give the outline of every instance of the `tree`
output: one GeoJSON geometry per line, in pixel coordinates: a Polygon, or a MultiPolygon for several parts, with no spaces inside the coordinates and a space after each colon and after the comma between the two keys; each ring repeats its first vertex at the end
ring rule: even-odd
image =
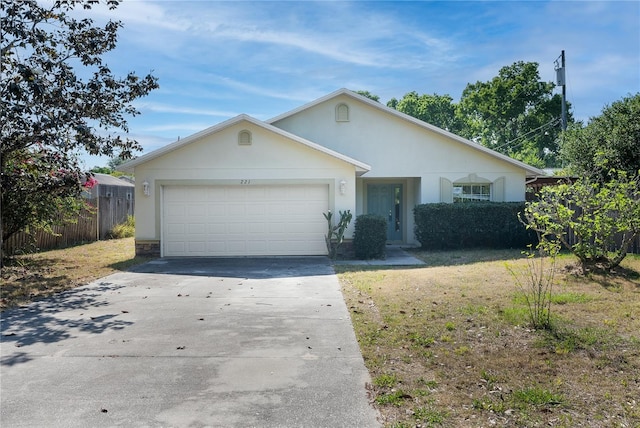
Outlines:
{"type": "Polygon", "coordinates": [[[635,95],[628,96],[605,107],[601,115],[590,119],[588,125],[583,127],[578,125],[568,130],[563,137],[562,156],[572,172],[579,176],[588,175],[600,181],[605,181],[609,179],[609,171],[613,169],[626,171],[628,175],[636,175],[640,169],[640,92],[635,95]]]}
{"type": "MultiPolygon", "coordinates": [[[[102,54],[115,49],[120,22],[110,21],[103,26],[96,26],[90,18],[73,18],[70,13],[79,6],[90,10],[99,0],[59,0],[52,3],[44,3],[33,0],[4,2],[0,19],[2,74],[0,81],[1,106],[0,115],[2,144],[0,150],[2,195],[1,199],[2,239],[6,239],[16,232],[31,226],[46,227],[56,221],[58,209],[78,208],[77,199],[85,183],[92,183],[91,177],[80,170],[75,154],[83,150],[92,155],[116,156],[126,160],[142,147],[135,141],[117,134],[129,132],[125,116],[140,114],[131,103],[158,87],[157,79],[149,74],[142,78],[132,72],[123,78],[116,77],[102,60],[102,54]]],[[[117,0],[105,0],[111,10],[119,5],[117,0]]]]}
{"type": "Polygon", "coordinates": [[[584,271],[594,267],[609,270],[619,265],[626,256],[629,246],[640,233],[640,176],[630,176],[624,171],[609,171],[610,180],[603,183],[586,176],[571,184],[544,187],[539,194],[539,200],[528,203],[523,214],[527,226],[537,232],[541,240],[558,241],[577,256],[584,271]]]}
{"type": "MultiPolygon", "coordinates": [[[[3,161],[3,208],[12,210],[3,214],[3,231],[8,237],[28,226],[50,230],[52,225],[70,221],[73,217],[75,212],[82,206],[79,200],[75,197],[78,192],[78,174],[74,170],[62,168],[55,170],[50,169],[52,164],[69,165],[74,165],[74,160],[67,158],[67,154],[54,151],[45,147],[41,147],[36,151],[16,151],[9,154],[3,161]],[[25,199],[21,201],[15,199],[14,195],[23,195],[25,199]],[[14,188],[19,188],[19,192],[11,192],[14,188]],[[26,225],[24,219],[30,219],[26,225]]],[[[83,183],[83,188],[90,188],[96,183],[90,178],[83,183]]]]}
{"type": "Polygon", "coordinates": [[[127,161],[121,157],[113,157],[108,161],[107,166],[112,170],[116,170],[118,166],[119,166],[125,162],[127,161]]]}
{"type": "Polygon", "coordinates": [[[452,98],[448,95],[427,94],[419,95],[417,92],[413,91],[404,95],[403,99],[397,100],[393,97],[387,104],[388,107],[392,108],[431,124],[454,133],[459,133],[462,129],[463,123],[458,116],[456,111],[457,107],[452,98]]]}
{"type": "MultiPolygon", "coordinates": [[[[462,135],[495,150],[516,158],[520,158],[538,166],[553,166],[557,164],[558,140],[560,133],[561,97],[552,93],[555,85],[550,82],[544,82],[540,80],[537,63],[520,61],[508,66],[501,68],[497,76],[487,82],[477,82],[466,86],[461,96],[459,113],[465,124],[462,131],[462,135]]],[[[569,114],[568,121],[573,121],[569,114]]]]}
{"type": "Polygon", "coordinates": [[[368,98],[374,101],[379,102],[379,96],[372,94],[368,91],[360,90],[356,91],[354,91],[358,94],[368,98]]]}
{"type": "Polygon", "coordinates": [[[119,157],[112,157],[108,162],[106,166],[95,166],[89,171],[92,173],[98,173],[118,176],[119,175],[123,175],[123,173],[116,171],[117,167],[126,161],[119,157]]]}

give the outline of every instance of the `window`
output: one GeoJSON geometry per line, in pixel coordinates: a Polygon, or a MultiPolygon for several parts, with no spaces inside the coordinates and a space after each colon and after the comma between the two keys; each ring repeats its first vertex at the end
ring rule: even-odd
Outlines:
{"type": "Polygon", "coordinates": [[[453,203],[466,202],[489,201],[491,200],[491,188],[490,184],[454,184],[453,189],[453,203]]]}
{"type": "Polygon", "coordinates": [[[336,107],[336,121],[339,122],[348,122],[349,120],[349,107],[345,104],[338,104],[336,107]]]}
{"type": "Polygon", "coordinates": [[[239,132],[238,137],[238,144],[241,145],[251,145],[252,143],[252,136],[250,131],[246,130],[243,130],[239,132]]]}

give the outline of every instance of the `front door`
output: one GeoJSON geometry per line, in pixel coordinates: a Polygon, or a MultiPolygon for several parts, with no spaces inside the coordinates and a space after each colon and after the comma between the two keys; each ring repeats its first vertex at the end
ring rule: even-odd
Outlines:
{"type": "Polygon", "coordinates": [[[402,184],[367,184],[367,213],[383,216],[387,221],[387,241],[402,241],[403,237],[402,232],[402,184]]]}

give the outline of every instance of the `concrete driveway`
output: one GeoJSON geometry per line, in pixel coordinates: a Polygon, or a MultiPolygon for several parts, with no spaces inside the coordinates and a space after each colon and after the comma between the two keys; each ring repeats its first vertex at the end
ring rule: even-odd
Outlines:
{"type": "Polygon", "coordinates": [[[114,274],[86,286],[2,314],[0,361],[0,426],[9,427],[377,427],[377,413],[368,402],[365,386],[369,381],[336,276],[326,257],[312,258],[227,259],[159,259],[137,267],[134,271],[114,274]]]}

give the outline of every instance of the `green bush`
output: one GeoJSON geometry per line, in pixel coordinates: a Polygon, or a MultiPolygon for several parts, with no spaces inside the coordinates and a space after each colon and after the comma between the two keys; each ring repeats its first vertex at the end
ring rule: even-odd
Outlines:
{"type": "Polygon", "coordinates": [[[504,203],[490,202],[460,204],[450,203],[436,203],[419,205],[414,208],[415,230],[416,239],[420,242],[423,249],[434,250],[477,248],[525,248],[530,244],[537,244],[535,232],[529,230],[519,221],[518,213],[523,212],[525,208],[525,202],[508,202],[504,203]]]}
{"type": "Polygon", "coordinates": [[[126,221],[113,227],[109,234],[112,238],[117,239],[132,237],[135,235],[135,221],[134,216],[128,215],[126,221]]]}
{"type": "Polygon", "coordinates": [[[368,215],[361,215],[356,218],[353,245],[356,258],[363,259],[384,258],[385,254],[385,247],[387,238],[386,234],[387,230],[387,220],[382,216],[366,214],[368,215]]]}

